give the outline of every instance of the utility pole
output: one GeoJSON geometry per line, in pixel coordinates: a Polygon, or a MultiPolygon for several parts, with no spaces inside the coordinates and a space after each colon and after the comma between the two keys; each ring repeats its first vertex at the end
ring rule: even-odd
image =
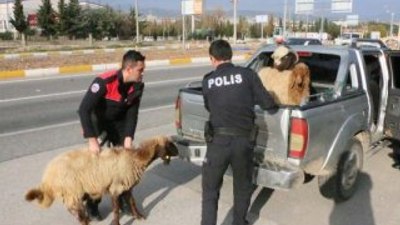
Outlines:
{"type": "Polygon", "coordinates": [[[9,17],[10,19],[8,6],[9,4],[9,0],[7,0],[6,3],[6,15],[7,13],[5,23],[5,28],[6,32],[8,32],[9,22],[9,17]]]}
{"type": "Polygon", "coordinates": [[[307,12],[306,19],[306,37],[308,37],[309,25],[309,15],[307,12]]]}
{"type": "Polygon", "coordinates": [[[185,34],[185,16],[183,13],[182,18],[182,45],[184,50],[186,50],[185,43],[185,37],[186,39],[185,34]]]}
{"type": "Polygon", "coordinates": [[[139,42],[139,20],[138,16],[139,18],[138,13],[138,0],[135,0],[135,13],[136,29],[136,44],[140,43],[139,42]]]}
{"type": "Polygon", "coordinates": [[[323,15],[321,18],[320,30],[320,34],[321,36],[324,31],[324,26],[325,18],[323,15]]]}
{"type": "Polygon", "coordinates": [[[287,37],[286,36],[286,24],[287,20],[286,22],[287,18],[286,19],[287,15],[287,0],[284,0],[284,7],[283,18],[284,16],[283,21],[283,38],[287,37]]]}
{"type": "Polygon", "coordinates": [[[398,34],[397,35],[399,39],[400,37],[400,23],[399,21],[398,28],[398,34]]]}
{"type": "Polygon", "coordinates": [[[263,22],[261,22],[261,40],[265,39],[264,38],[264,32],[263,28],[264,26],[263,22]]]}
{"type": "Polygon", "coordinates": [[[394,18],[394,14],[392,11],[391,16],[390,31],[390,37],[393,37],[393,28],[394,18]]]}
{"type": "Polygon", "coordinates": [[[237,42],[237,1],[239,0],[231,0],[233,3],[233,10],[234,16],[233,20],[235,21],[233,21],[234,25],[234,44],[238,43],[237,42]]]}
{"type": "Polygon", "coordinates": [[[192,15],[191,18],[192,19],[191,24],[191,30],[192,36],[194,34],[195,30],[195,15],[192,15]]]}

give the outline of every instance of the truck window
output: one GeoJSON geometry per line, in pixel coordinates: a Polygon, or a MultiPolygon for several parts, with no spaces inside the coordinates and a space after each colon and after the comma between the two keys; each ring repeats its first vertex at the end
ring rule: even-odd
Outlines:
{"type": "Polygon", "coordinates": [[[393,56],[391,57],[392,63],[393,81],[393,88],[398,89],[400,89],[400,56],[393,56]]]}
{"type": "Polygon", "coordinates": [[[378,112],[381,101],[381,91],[383,83],[382,73],[382,69],[379,60],[379,54],[371,54],[367,55],[363,55],[366,67],[366,76],[369,89],[372,99],[373,106],[374,112],[373,118],[374,122],[377,122],[379,114],[378,112]]]}
{"type": "Polygon", "coordinates": [[[300,61],[306,64],[310,68],[311,82],[313,87],[318,87],[333,88],[336,80],[339,67],[340,63],[340,57],[336,55],[324,54],[314,53],[309,56],[301,56],[300,61]]]}
{"type": "Polygon", "coordinates": [[[260,71],[262,69],[260,68],[271,66],[273,65],[273,61],[271,58],[271,52],[267,52],[269,53],[262,53],[257,56],[257,57],[247,66],[256,72],[260,71]]]}
{"type": "MultiPolygon", "coordinates": [[[[320,53],[302,52],[298,52],[300,57],[300,62],[304,63],[309,67],[311,79],[311,86],[312,94],[316,94],[321,93],[332,91],[334,88],[340,63],[340,56],[336,55],[320,53]]],[[[247,66],[257,72],[258,72],[264,67],[273,66],[273,61],[271,57],[272,52],[262,52],[247,66]]]]}

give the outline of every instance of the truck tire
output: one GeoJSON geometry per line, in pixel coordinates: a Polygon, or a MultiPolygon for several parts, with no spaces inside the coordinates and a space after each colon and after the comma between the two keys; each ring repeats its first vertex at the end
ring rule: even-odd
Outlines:
{"type": "Polygon", "coordinates": [[[338,162],[336,171],[332,175],[324,176],[319,176],[318,179],[319,188],[320,192],[324,197],[335,200],[335,202],[342,202],[347,200],[352,197],[357,188],[357,186],[359,179],[359,173],[362,168],[363,164],[363,149],[360,141],[353,137],[350,142],[347,146],[345,150],[340,157],[338,162]]]}

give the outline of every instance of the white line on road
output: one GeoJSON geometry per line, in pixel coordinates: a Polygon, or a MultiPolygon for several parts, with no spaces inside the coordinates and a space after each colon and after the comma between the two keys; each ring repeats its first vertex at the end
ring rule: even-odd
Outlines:
{"type": "MultiPolygon", "coordinates": [[[[17,135],[34,132],[40,131],[57,128],[74,125],[79,124],[79,123],[78,119],[77,121],[73,121],[64,123],[55,124],[41,127],[29,129],[18,131],[0,134],[0,138],[17,135]]],[[[139,110],[139,113],[146,113],[159,110],[166,109],[174,107],[174,105],[166,105],[162,106],[150,108],[139,110]]]]}
{"type": "MultiPolygon", "coordinates": [[[[14,98],[0,100],[0,104],[3,103],[18,101],[23,101],[39,99],[44,98],[54,97],[68,95],[81,94],[87,91],[85,90],[79,90],[75,91],[72,91],[59,93],[43,95],[39,95],[26,97],[14,98]]],[[[165,84],[178,82],[191,81],[198,80],[202,78],[200,77],[189,77],[191,78],[186,78],[169,80],[157,81],[149,82],[145,82],[145,85],[148,87],[165,84]]]]}
{"type": "Polygon", "coordinates": [[[55,94],[39,95],[27,97],[15,98],[0,100],[0,103],[4,103],[16,101],[32,100],[37,99],[51,97],[61,96],[66,95],[80,94],[85,92],[85,90],[77,90],[79,91],[74,91],[58,93],[55,94]]]}
{"type": "MultiPolygon", "coordinates": [[[[92,72],[87,72],[79,74],[64,75],[60,76],[40,77],[23,78],[19,79],[7,80],[0,80],[0,85],[4,84],[8,84],[24,82],[37,81],[51,80],[64,79],[78,78],[80,77],[93,76],[101,73],[105,71],[94,71],[92,72]]],[[[198,64],[196,65],[188,65],[168,66],[164,66],[152,68],[148,68],[144,71],[147,73],[151,71],[172,70],[186,69],[193,68],[199,68],[203,67],[212,69],[210,65],[206,64],[198,64]]],[[[165,74],[160,74],[160,76],[165,76],[165,74]]]]}

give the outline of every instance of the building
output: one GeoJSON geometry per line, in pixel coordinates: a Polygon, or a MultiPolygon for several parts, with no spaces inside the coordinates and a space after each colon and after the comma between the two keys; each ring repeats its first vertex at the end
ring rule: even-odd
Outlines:
{"type": "MultiPolygon", "coordinates": [[[[0,33],[9,31],[10,32],[16,32],[11,23],[9,22],[13,17],[14,0],[0,0],[0,33]]],[[[24,8],[24,12],[25,16],[30,20],[27,21],[34,25],[37,12],[42,4],[42,0],[21,0],[24,8]]],[[[94,1],[80,1],[81,8],[101,8],[106,6],[99,3],[95,3],[94,1]]],[[[59,0],[51,0],[52,6],[55,11],[59,10],[58,9],[58,4],[59,0]]],[[[70,0],[65,0],[65,3],[68,4],[70,0]]]]}

